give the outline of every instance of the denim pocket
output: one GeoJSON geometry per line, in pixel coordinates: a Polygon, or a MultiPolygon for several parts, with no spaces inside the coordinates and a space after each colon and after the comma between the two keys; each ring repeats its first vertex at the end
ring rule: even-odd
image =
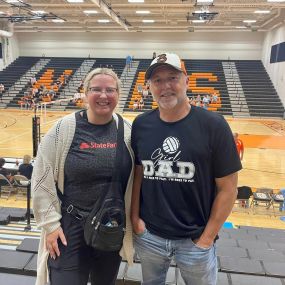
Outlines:
{"type": "Polygon", "coordinates": [[[140,233],[136,234],[136,233],[134,234],[138,237],[143,237],[147,232],[146,226],[144,230],[144,231],[140,233]]]}
{"type": "Polygon", "coordinates": [[[194,244],[194,242],[191,238],[190,240],[194,247],[200,250],[205,251],[209,251],[213,246],[212,244],[211,246],[206,248],[198,246],[195,242],[194,244]]]}

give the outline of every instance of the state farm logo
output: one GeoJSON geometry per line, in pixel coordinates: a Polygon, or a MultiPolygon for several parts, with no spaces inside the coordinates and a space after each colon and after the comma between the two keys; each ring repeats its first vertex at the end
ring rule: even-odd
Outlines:
{"type": "Polygon", "coordinates": [[[112,149],[117,147],[117,143],[109,143],[111,142],[104,143],[88,142],[81,142],[79,148],[82,149],[112,149]]]}

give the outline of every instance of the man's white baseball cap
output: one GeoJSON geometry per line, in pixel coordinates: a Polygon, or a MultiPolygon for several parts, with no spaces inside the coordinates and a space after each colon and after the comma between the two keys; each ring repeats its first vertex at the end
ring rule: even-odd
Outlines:
{"type": "Polygon", "coordinates": [[[180,59],[179,56],[173,53],[163,53],[165,54],[158,55],[151,63],[145,74],[145,79],[147,80],[151,78],[152,73],[156,67],[157,68],[159,66],[166,65],[170,66],[186,74],[187,74],[185,67],[183,63],[180,59]]]}

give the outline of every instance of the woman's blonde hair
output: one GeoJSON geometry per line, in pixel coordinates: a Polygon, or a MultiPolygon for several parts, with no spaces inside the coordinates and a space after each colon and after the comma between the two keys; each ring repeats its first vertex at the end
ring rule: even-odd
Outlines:
{"type": "Polygon", "coordinates": [[[120,95],[121,91],[121,82],[117,75],[112,69],[108,68],[97,68],[93,70],[92,70],[86,77],[84,81],[84,91],[86,95],[88,91],[90,86],[90,81],[96,76],[102,74],[111,76],[116,82],[118,95],[120,95]]]}
{"type": "Polygon", "coordinates": [[[32,159],[30,155],[24,155],[23,160],[23,164],[29,164],[31,160],[32,159]]]}

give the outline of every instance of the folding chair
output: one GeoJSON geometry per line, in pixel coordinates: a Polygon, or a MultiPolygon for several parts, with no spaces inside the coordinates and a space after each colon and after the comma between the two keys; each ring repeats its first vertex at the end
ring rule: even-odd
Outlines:
{"type": "Polygon", "coordinates": [[[15,185],[17,190],[16,197],[16,201],[19,198],[24,198],[24,200],[27,196],[27,189],[30,185],[30,180],[26,177],[22,175],[15,175],[13,176],[14,180],[14,187],[15,185]]]}
{"type": "Polygon", "coordinates": [[[272,203],[274,214],[275,216],[279,214],[283,215],[285,213],[283,212],[282,214],[283,204],[284,202],[284,198],[282,194],[278,193],[279,194],[273,194],[272,197],[272,203]],[[277,212],[276,210],[277,208],[277,212]]]}
{"type": "Polygon", "coordinates": [[[280,192],[280,195],[281,193],[284,199],[284,201],[282,207],[282,211],[285,211],[285,187],[284,189],[282,189],[278,192],[280,192]]]}
{"type": "Polygon", "coordinates": [[[13,191],[15,190],[12,184],[11,183],[4,175],[0,174],[0,187],[1,189],[0,194],[0,198],[4,198],[8,199],[13,191]]]}
{"type": "Polygon", "coordinates": [[[256,212],[257,206],[259,209],[263,209],[266,211],[263,213],[268,214],[269,212],[269,210],[272,204],[272,199],[270,194],[268,193],[259,192],[255,192],[254,194],[253,192],[253,198],[251,204],[251,206],[253,210],[253,214],[257,213],[256,212]]]}
{"type": "Polygon", "coordinates": [[[241,186],[237,189],[238,191],[237,198],[234,204],[233,210],[231,211],[240,211],[249,213],[250,211],[250,198],[252,195],[252,189],[248,186],[241,186]]]}

